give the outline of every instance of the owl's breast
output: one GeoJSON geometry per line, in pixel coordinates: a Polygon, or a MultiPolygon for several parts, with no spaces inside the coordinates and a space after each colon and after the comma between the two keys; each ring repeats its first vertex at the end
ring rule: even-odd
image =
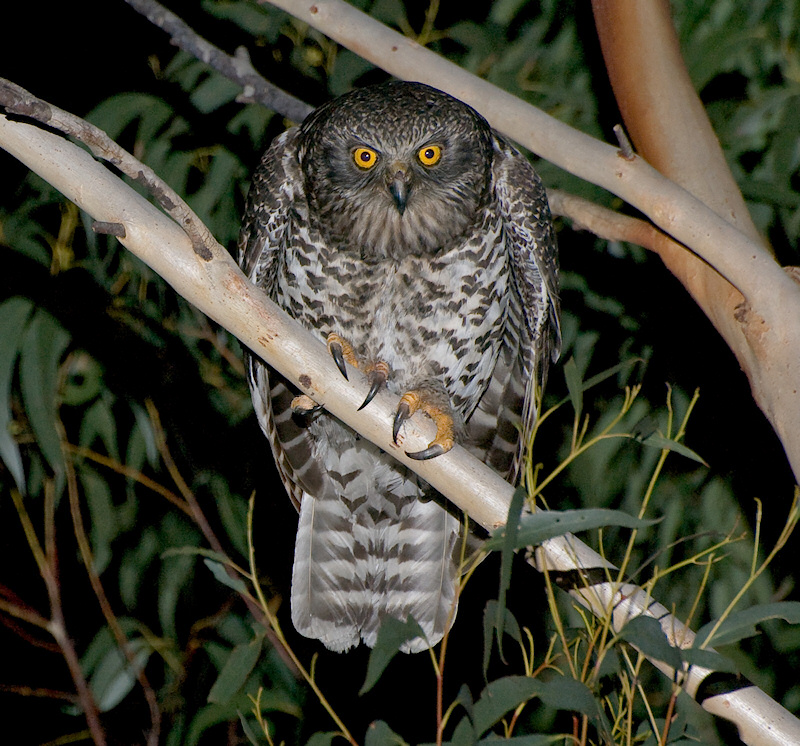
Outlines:
{"type": "Polygon", "coordinates": [[[280,264],[274,299],[293,316],[324,339],[333,331],[350,342],[363,364],[385,361],[391,370],[389,389],[399,394],[430,378],[443,382],[457,410],[467,417],[477,403],[491,376],[507,319],[508,295],[511,281],[508,255],[499,221],[488,215],[459,245],[434,256],[408,256],[380,261],[365,261],[353,252],[337,251],[306,230],[297,231],[280,264]]]}

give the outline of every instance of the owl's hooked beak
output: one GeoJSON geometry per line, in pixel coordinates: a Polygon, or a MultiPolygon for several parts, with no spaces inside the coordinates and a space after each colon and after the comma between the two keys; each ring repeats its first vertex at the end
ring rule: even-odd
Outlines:
{"type": "Polygon", "coordinates": [[[406,208],[410,189],[410,180],[407,171],[401,164],[398,164],[389,171],[394,172],[389,181],[388,188],[393,198],[396,207],[401,216],[402,216],[406,208]]]}

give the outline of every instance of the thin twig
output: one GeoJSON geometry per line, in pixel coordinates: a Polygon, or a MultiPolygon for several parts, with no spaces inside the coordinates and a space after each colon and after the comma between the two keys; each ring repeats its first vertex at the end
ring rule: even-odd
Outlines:
{"type": "Polygon", "coordinates": [[[39,99],[21,87],[0,77],[0,104],[7,112],[32,119],[77,139],[88,147],[94,155],[110,163],[135,182],[144,187],[158,203],[183,229],[190,238],[196,254],[208,262],[213,256],[212,248],[216,242],[208,229],[181,197],[148,167],[129,154],[101,130],[85,120],[39,99]]]}
{"type": "Polygon", "coordinates": [[[147,743],[151,746],[158,746],[161,727],[161,712],[156,695],[148,680],[143,666],[139,664],[129,641],[116,616],[105,592],[104,587],[96,570],[93,554],[86,532],[81,512],[78,484],[73,462],[69,457],[63,426],[59,426],[59,432],[61,437],[70,510],[75,535],[83,562],[93,590],[101,609],[104,618],[128,664],[135,675],[143,692],[150,712],[151,728],[147,735],[147,743]]]}
{"type": "MultiPolygon", "coordinates": [[[[46,555],[39,542],[20,493],[12,489],[11,493],[13,501],[24,530],[29,547],[35,559],[46,588],[51,610],[51,618],[46,627],[57,643],[68,667],[90,732],[96,746],[105,746],[106,741],[96,701],[81,668],[79,657],[72,640],[67,633],[63,611],[59,582],[54,567],[46,563],[46,555]]],[[[49,528],[45,530],[54,537],[54,529],[49,528]]],[[[32,623],[33,619],[26,619],[32,623]]],[[[12,613],[7,607],[5,610],[12,613]]]]}
{"type": "Polygon", "coordinates": [[[236,99],[240,102],[255,102],[277,112],[290,121],[301,122],[312,109],[309,105],[266,80],[256,72],[245,49],[240,47],[232,57],[197,34],[180,18],[154,0],[125,0],[130,6],[171,36],[172,43],[208,65],[243,88],[243,93],[236,99]]]}
{"type": "Polygon", "coordinates": [[[193,491],[189,487],[179,470],[166,443],[166,436],[161,423],[159,413],[152,400],[148,399],[146,405],[154,432],[157,448],[170,476],[180,492],[192,518],[200,529],[209,544],[214,551],[223,556],[228,556],[221,543],[214,532],[198,503],[193,491]]]}
{"type": "Polygon", "coordinates": [[[137,482],[143,486],[160,495],[188,516],[193,518],[193,513],[185,501],[179,496],[159,483],[135,469],[83,446],[78,446],[65,442],[64,447],[68,453],[88,459],[104,466],[120,474],[137,482]]]}
{"type": "Polygon", "coordinates": [[[649,222],[623,214],[559,189],[548,189],[547,194],[551,209],[552,215],[570,218],[574,230],[586,230],[603,239],[610,241],[623,241],[635,244],[651,251],[658,252],[657,241],[663,238],[665,234],[649,222]]]}
{"type": "Polygon", "coordinates": [[[635,152],[625,130],[621,124],[616,124],[613,128],[614,133],[620,146],[619,155],[626,160],[631,161],[635,156],[635,152]]]}

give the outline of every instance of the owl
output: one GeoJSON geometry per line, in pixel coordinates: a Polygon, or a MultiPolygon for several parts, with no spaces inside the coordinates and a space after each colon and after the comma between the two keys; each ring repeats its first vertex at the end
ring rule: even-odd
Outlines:
{"type": "MultiPolygon", "coordinates": [[[[391,426],[396,442],[406,420],[418,412],[433,419],[437,433],[427,448],[407,454],[413,459],[436,458],[458,442],[509,480],[517,477],[522,449],[536,420],[539,395],[550,359],[556,359],[560,343],[556,242],[545,190],[529,162],[468,105],[425,84],[395,81],[353,91],[316,109],[299,125],[278,136],[264,155],[252,181],[239,242],[239,262],[248,278],[294,318],[322,339],[346,378],[347,362],[359,369],[371,384],[363,408],[383,387],[401,398],[391,426]]],[[[465,522],[414,473],[296,391],[291,384],[256,357],[247,356],[248,379],[258,420],[269,441],[282,480],[299,513],[291,588],[291,617],[297,631],[340,653],[362,642],[372,647],[384,618],[415,619],[424,634],[404,644],[406,653],[436,645],[453,621],[457,605],[465,522]]]]}

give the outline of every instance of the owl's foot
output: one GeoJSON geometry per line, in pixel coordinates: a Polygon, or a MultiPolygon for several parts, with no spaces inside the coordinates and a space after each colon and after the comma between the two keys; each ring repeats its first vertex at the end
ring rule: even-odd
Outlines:
{"type": "Polygon", "coordinates": [[[310,416],[322,409],[322,406],[318,404],[308,396],[302,393],[301,395],[294,397],[290,405],[293,413],[299,416],[310,416]]]}
{"type": "Polygon", "coordinates": [[[398,406],[393,423],[393,439],[396,444],[400,428],[404,422],[412,416],[416,411],[421,410],[430,416],[436,425],[437,429],[436,435],[424,450],[414,452],[406,452],[407,456],[415,460],[425,460],[444,454],[454,446],[455,430],[454,421],[449,409],[428,401],[425,397],[423,392],[411,391],[403,395],[398,406]]]}
{"type": "Polygon", "coordinates": [[[342,375],[348,380],[346,365],[348,363],[363,370],[370,384],[370,388],[364,401],[358,409],[359,411],[368,405],[388,380],[389,372],[389,365],[382,361],[364,366],[360,365],[359,361],[352,346],[336,333],[330,333],[327,338],[327,347],[342,375]]]}

